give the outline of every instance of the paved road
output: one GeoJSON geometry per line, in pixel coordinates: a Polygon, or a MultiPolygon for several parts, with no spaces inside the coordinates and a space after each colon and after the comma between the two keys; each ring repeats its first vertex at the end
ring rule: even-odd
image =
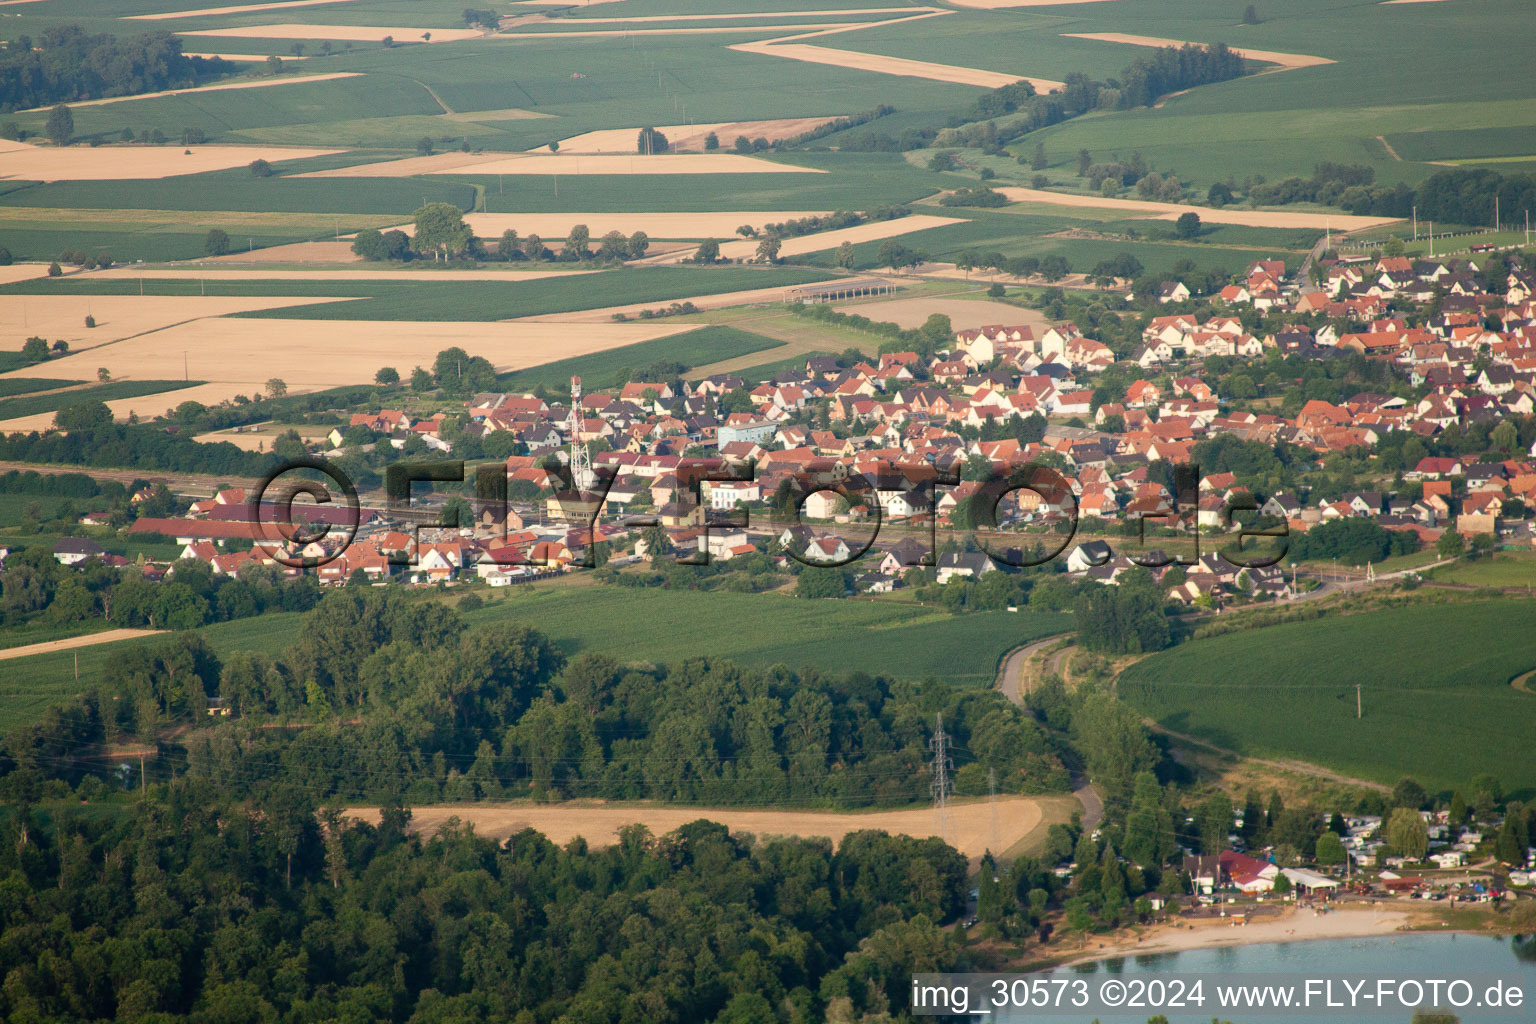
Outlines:
{"type": "MultiPolygon", "coordinates": [[[[1025,691],[1022,687],[1023,669],[1030,658],[1044,649],[1061,641],[1063,637],[1058,635],[1023,646],[1009,653],[1001,664],[996,683],[997,687],[1007,699],[1016,704],[1022,704],[1025,691]]],[[[1103,803],[1086,776],[1075,775],[1073,793],[1082,807],[1081,824],[1084,829],[1091,832],[1103,820],[1103,803]]],[[[1055,660],[1058,665],[1062,654],[1058,654],[1055,660]]]]}

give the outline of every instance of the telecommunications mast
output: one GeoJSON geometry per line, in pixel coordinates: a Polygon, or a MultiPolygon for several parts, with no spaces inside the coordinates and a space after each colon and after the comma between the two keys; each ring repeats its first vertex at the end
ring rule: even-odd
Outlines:
{"type": "Polygon", "coordinates": [[[581,413],[581,378],[574,375],[571,379],[571,406],[568,421],[568,432],[570,445],[569,462],[572,484],[577,491],[585,491],[590,490],[594,481],[589,452],[580,437],[583,420],[581,413]]]}

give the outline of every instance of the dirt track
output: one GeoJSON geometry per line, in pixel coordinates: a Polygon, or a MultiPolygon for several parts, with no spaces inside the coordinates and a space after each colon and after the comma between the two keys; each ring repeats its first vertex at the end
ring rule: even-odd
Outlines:
{"type": "MultiPolygon", "coordinates": [[[[927,809],[859,813],[834,813],[791,810],[776,811],[667,806],[646,803],[614,804],[584,802],[549,805],[466,804],[412,808],[412,827],[429,831],[438,829],[452,816],[473,824],[478,834],[503,839],[524,828],[534,828],[560,846],[581,835],[593,846],[613,845],[621,827],[639,822],[659,836],[701,818],[719,822],[731,829],[763,837],[775,835],[822,836],[837,842],[850,832],[875,829],[922,838],[940,835],[935,810],[927,809]]],[[[1043,819],[1042,807],[1035,799],[1010,795],[996,800],[997,839],[994,845],[992,832],[993,806],[986,801],[950,804],[944,838],[969,858],[977,859],[989,848],[1003,851],[1023,840],[1043,819]]],[[[371,822],[379,820],[377,808],[350,808],[347,813],[371,822]]]]}
{"type": "Polygon", "coordinates": [[[128,629],[124,628],[105,631],[52,641],[0,649],[0,660],[7,660],[60,651],[92,646],[140,637],[157,635],[167,631],[160,630],[128,629]]]}

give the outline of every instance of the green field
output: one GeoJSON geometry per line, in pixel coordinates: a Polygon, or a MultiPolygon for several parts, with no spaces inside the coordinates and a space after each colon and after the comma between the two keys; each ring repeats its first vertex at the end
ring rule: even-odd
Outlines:
{"type": "Polygon", "coordinates": [[[1536,791],[1536,749],[1529,740],[1536,728],[1536,696],[1510,688],[1510,679],[1536,666],[1536,603],[1510,600],[1390,609],[1270,627],[1194,641],[1137,662],[1120,677],[1118,695],[1167,727],[1249,755],[1297,758],[1391,785],[1400,777],[1413,775],[1432,792],[1464,786],[1473,775],[1484,771],[1499,775],[1508,790],[1536,791]],[[1356,719],[1356,684],[1362,688],[1364,717],[1356,719]]]}
{"type": "Polygon", "coordinates": [[[604,652],[617,658],[667,663],[702,655],[723,657],[761,668],[780,662],[793,668],[814,667],[827,672],[861,671],[910,679],[934,676],[973,685],[991,685],[1002,653],[1014,647],[1069,628],[1070,616],[1057,614],[991,612],[959,616],[907,604],[884,601],[808,601],[782,595],[633,589],[606,586],[559,588],[514,588],[517,592],[468,616],[475,622],[516,621],[540,630],[555,638],[567,653],[604,652]]]}
{"type": "Polygon", "coordinates": [[[0,401],[0,420],[16,418],[50,412],[90,401],[107,401],[151,395],[194,386],[202,381],[122,381],[96,385],[79,389],[36,395],[25,395],[0,401]]]}
{"type": "Polygon", "coordinates": [[[82,381],[44,378],[0,378],[0,398],[3,398],[66,387],[83,383],[82,381]]]}
{"type": "MultiPolygon", "coordinates": [[[[826,275],[813,270],[786,268],[717,268],[645,267],[620,269],[566,278],[547,278],[509,285],[498,282],[477,281],[442,283],[426,281],[393,282],[381,290],[378,282],[359,282],[382,294],[367,299],[251,312],[256,318],[488,321],[655,301],[658,306],[691,297],[762,288],[780,288],[825,279],[826,275]]],[[[326,288],[330,282],[307,283],[326,288]]]]}
{"type": "Polygon", "coordinates": [[[1490,557],[1484,557],[1471,561],[1462,560],[1433,570],[1430,575],[1433,580],[1475,586],[1508,587],[1531,587],[1536,584],[1536,554],[1529,551],[1501,551],[1490,557]]]}
{"type": "Polygon", "coordinates": [[[587,388],[603,388],[626,382],[619,379],[623,370],[637,370],[659,361],[682,363],[687,369],[783,346],[782,342],[727,326],[707,326],[686,333],[549,363],[502,376],[500,386],[510,391],[528,391],[540,386],[555,389],[565,386],[571,376],[581,376],[587,388]]]}
{"type": "MultiPolygon", "coordinates": [[[[622,661],[675,662],[698,655],[728,658],[757,668],[778,664],[838,673],[856,670],[915,680],[933,676],[971,685],[991,685],[1000,656],[1010,648],[1070,628],[1068,615],[994,612],[960,616],[889,601],[807,601],[775,594],[738,594],[587,586],[520,588],[465,616],[471,623],[484,626],[515,622],[546,632],[569,655],[587,651],[606,653],[622,661]]],[[[36,719],[48,705],[78,691],[74,681],[74,651],[60,651],[7,661],[0,693],[0,732],[36,719]]],[[[202,632],[220,656],[244,649],[277,655],[299,636],[301,613],[276,613],[209,626],[202,632]]],[[[152,643],[154,637],[79,649],[80,680],[87,685],[126,644],[152,643]]]]}
{"type": "Polygon", "coordinates": [[[505,282],[477,280],[344,281],[288,279],[215,281],[180,279],[38,279],[0,286],[0,294],[16,294],[356,296],[345,301],[251,312],[257,318],[487,321],[648,302],[661,307],[678,300],[735,291],[780,288],[827,279],[829,275],[821,270],[790,267],[676,267],[629,267],[588,274],[505,282]]]}
{"type": "MultiPolygon", "coordinates": [[[[49,705],[60,701],[88,686],[125,647],[159,642],[159,637],[150,636],[94,646],[17,658],[6,662],[0,689],[0,733],[37,719],[49,705]],[[75,660],[78,654],[80,686],[75,683],[75,660]]],[[[271,614],[213,625],[202,631],[210,645],[221,657],[239,650],[255,650],[276,655],[297,636],[301,612],[271,614]]]]}

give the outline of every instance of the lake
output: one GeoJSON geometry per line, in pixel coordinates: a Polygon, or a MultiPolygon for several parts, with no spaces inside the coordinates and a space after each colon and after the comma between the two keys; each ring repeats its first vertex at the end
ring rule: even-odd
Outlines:
{"type": "MultiPolygon", "coordinates": [[[[1059,969],[1049,977],[1083,978],[1095,983],[1112,978],[1232,975],[1277,972],[1322,978],[1341,977],[1453,978],[1495,975],[1522,985],[1528,1002],[1521,1010],[1496,1012],[1466,1010],[1458,1013],[1462,1024],[1503,1024],[1536,1020],[1536,940],[1454,934],[1404,933],[1387,936],[1254,944],[1123,957],[1059,969]]],[[[1207,1024],[1213,1016],[1242,1024],[1246,1021],[1286,1021],[1292,1024],[1354,1024],[1358,1021],[1409,1022],[1413,1011],[1366,1015],[1345,1010],[1250,1014],[1214,1006],[1208,988],[1204,1010],[1164,1011],[1171,1024],[1207,1024]]],[[[1011,1024],[1046,1022],[1065,1024],[1088,1024],[1095,1016],[1104,1024],[1141,1024],[1159,1011],[1149,1010],[1129,1014],[1013,1012],[994,1019],[1011,1024]]]]}

